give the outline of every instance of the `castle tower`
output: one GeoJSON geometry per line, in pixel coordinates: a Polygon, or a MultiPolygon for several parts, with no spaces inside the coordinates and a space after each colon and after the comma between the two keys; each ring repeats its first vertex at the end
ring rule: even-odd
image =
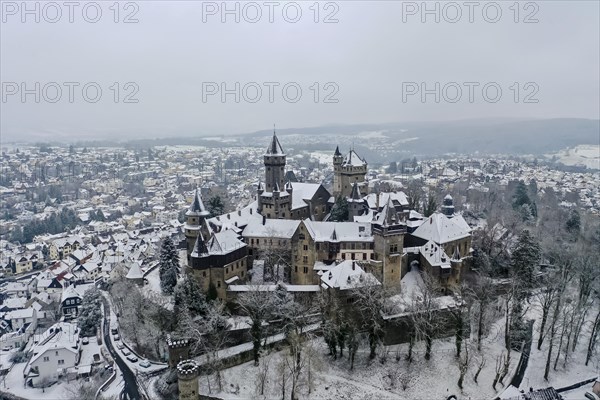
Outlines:
{"type": "Polygon", "coordinates": [[[169,359],[168,360],[169,367],[173,368],[177,366],[180,361],[188,359],[189,357],[190,344],[188,339],[183,339],[177,340],[168,335],[167,337],[168,355],[169,359]]]}
{"type": "Polygon", "coordinates": [[[179,395],[179,400],[195,400],[199,399],[199,395],[198,391],[199,387],[198,379],[199,371],[199,366],[192,358],[178,363],[177,368],[179,395]]]}
{"type": "Polygon", "coordinates": [[[335,199],[340,195],[342,186],[341,185],[341,166],[343,161],[343,157],[339,150],[339,146],[336,146],[336,149],[333,158],[334,173],[333,182],[333,195],[335,199]]]}
{"type": "Polygon", "coordinates": [[[201,230],[205,230],[204,234],[208,234],[206,226],[206,218],[209,218],[210,213],[205,207],[202,200],[200,191],[196,189],[192,202],[188,210],[185,214],[186,218],[186,222],[184,227],[187,245],[187,260],[189,265],[190,261],[190,257],[197,239],[198,235],[201,230]]]}
{"type": "Polygon", "coordinates": [[[406,267],[403,263],[403,249],[404,235],[406,232],[406,227],[405,222],[401,221],[389,196],[388,200],[377,217],[372,223],[372,231],[374,239],[374,255],[375,259],[372,262],[378,271],[383,283],[384,287],[389,287],[399,284],[401,279],[406,273],[406,267]]]}
{"type": "Polygon", "coordinates": [[[358,155],[354,150],[350,150],[348,154],[343,159],[339,152],[339,148],[336,148],[336,152],[334,154],[334,197],[336,198],[340,196],[350,197],[354,183],[363,184],[368,169],[367,162],[358,155]]]}
{"type": "Polygon", "coordinates": [[[451,218],[454,216],[455,209],[452,196],[448,194],[444,197],[443,201],[442,208],[441,206],[442,212],[446,217],[451,218]]]}
{"type": "Polygon", "coordinates": [[[355,182],[352,187],[352,191],[350,196],[347,200],[349,213],[348,214],[348,220],[353,221],[355,216],[360,216],[365,208],[365,203],[363,199],[357,182],[355,182]]]}
{"type": "Polygon", "coordinates": [[[293,191],[292,185],[285,185],[285,175],[286,155],[283,151],[274,130],[271,142],[264,155],[265,175],[265,185],[259,186],[258,193],[258,210],[263,216],[274,219],[281,218],[291,218],[292,195],[293,191]]]}
{"type": "Polygon", "coordinates": [[[276,188],[283,188],[285,184],[284,179],[285,175],[286,155],[283,150],[274,131],[271,142],[264,155],[265,177],[265,192],[273,192],[276,188]]]}

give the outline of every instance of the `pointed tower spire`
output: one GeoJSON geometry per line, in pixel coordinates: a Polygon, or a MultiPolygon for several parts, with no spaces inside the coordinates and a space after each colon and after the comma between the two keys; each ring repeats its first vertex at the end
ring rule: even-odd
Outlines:
{"type": "Polygon", "coordinates": [[[196,258],[198,258],[204,256],[208,254],[208,250],[203,236],[201,232],[199,232],[195,243],[194,248],[191,254],[191,257],[196,258]]]}
{"type": "Polygon", "coordinates": [[[339,145],[338,147],[337,145],[335,151],[334,156],[340,156],[342,155],[339,149],[339,145]]]}
{"type": "Polygon", "coordinates": [[[201,192],[196,188],[193,200],[186,214],[188,216],[194,215],[204,217],[210,216],[210,212],[205,208],[201,196],[201,192]]]}
{"type": "Polygon", "coordinates": [[[274,127],[273,136],[271,142],[268,147],[266,153],[268,155],[285,155],[285,154],[277,138],[275,129],[274,127]]]}

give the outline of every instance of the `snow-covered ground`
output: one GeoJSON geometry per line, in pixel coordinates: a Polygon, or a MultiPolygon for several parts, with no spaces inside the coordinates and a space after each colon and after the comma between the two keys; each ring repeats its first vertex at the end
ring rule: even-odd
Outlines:
{"type": "Polygon", "coordinates": [[[541,312],[536,302],[532,302],[532,307],[527,313],[526,318],[534,318],[534,338],[528,367],[521,385],[520,389],[537,388],[542,388],[550,386],[557,388],[566,387],[581,381],[598,376],[600,369],[600,356],[593,356],[587,367],[585,361],[590,331],[590,325],[597,309],[595,308],[589,311],[586,317],[586,322],[574,353],[569,353],[568,363],[563,367],[563,361],[564,353],[561,353],[561,357],[557,365],[557,370],[552,369],[554,362],[558,345],[558,338],[555,342],[548,382],[543,378],[548,351],[548,339],[544,340],[541,350],[537,350],[537,342],[541,317],[541,312]]]}
{"type": "MultiPolygon", "coordinates": [[[[487,362],[479,376],[478,384],[472,380],[477,366],[471,366],[464,380],[464,389],[462,394],[457,385],[459,375],[453,339],[434,341],[432,358],[428,361],[424,359],[424,343],[418,343],[414,349],[414,362],[408,363],[405,359],[407,344],[386,347],[375,360],[368,362],[368,347],[364,343],[356,357],[354,371],[349,370],[350,363],[346,353],[343,358],[332,360],[322,338],[315,338],[309,342],[315,351],[315,358],[311,361],[313,381],[310,396],[308,392],[308,384],[304,378],[299,391],[300,398],[323,399],[401,399],[422,400],[445,399],[451,394],[455,394],[462,398],[482,399],[492,398],[505,388],[499,383],[496,390],[492,390],[492,382],[494,378],[496,357],[503,352],[503,338],[496,335],[503,329],[491,329],[491,335],[483,344],[482,352],[478,353],[473,347],[470,351],[476,365],[480,356],[486,356],[487,362]],[[387,351],[387,360],[382,364],[380,355],[387,351]],[[405,378],[408,383],[406,390],[401,387],[405,378]],[[394,385],[390,380],[389,375],[396,377],[394,385]]],[[[260,367],[255,367],[251,361],[223,371],[224,392],[216,394],[214,381],[211,385],[212,394],[227,399],[270,398],[281,396],[281,363],[290,352],[284,350],[271,355],[269,374],[265,388],[265,396],[257,396],[257,389],[260,367]]],[[[518,363],[519,353],[511,352],[511,370],[505,380],[506,385],[510,380],[518,363]]],[[[201,377],[199,381],[202,394],[210,394],[206,378],[201,377]]],[[[301,375],[306,378],[306,371],[301,375]]],[[[286,393],[289,395],[289,386],[286,393]]]]}

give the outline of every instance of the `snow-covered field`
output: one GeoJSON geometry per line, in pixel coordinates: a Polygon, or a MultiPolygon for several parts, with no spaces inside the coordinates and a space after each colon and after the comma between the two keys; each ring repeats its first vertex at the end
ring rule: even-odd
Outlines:
{"type": "Polygon", "coordinates": [[[586,166],[588,168],[600,170],[600,145],[579,145],[573,148],[568,148],[560,151],[554,154],[550,154],[550,156],[556,155],[559,162],[569,166],[582,165],[586,166]]]}

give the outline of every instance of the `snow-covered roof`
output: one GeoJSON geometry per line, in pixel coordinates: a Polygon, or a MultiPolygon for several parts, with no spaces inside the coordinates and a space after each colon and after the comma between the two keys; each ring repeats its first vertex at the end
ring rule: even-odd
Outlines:
{"type": "Polygon", "coordinates": [[[254,237],[283,238],[290,239],[296,231],[300,222],[299,220],[269,219],[260,220],[256,219],[250,221],[243,231],[243,237],[254,237]]]}
{"type": "Polygon", "coordinates": [[[139,263],[135,262],[133,263],[132,263],[128,272],[126,276],[126,279],[142,279],[144,275],[143,274],[140,267],[139,263]]]}
{"type": "Polygon", "coordinates": [[[380,285],[380,282],[370,273],[365,272],[355,260],[347,260],[335,266],[321,276],[321,280],[322,286],[344,290],[356,288],[371,285],[380,285]]]}
{"type": "Polygon", "coordinates": [[[417,237],[440,244],[442,244],[467,237],[471,235],[471,229],[462,216],[463,215],[455,214],[451,219],[438,212],[435,212],[426,220],[413,232],[413,236],[417,237]]]}
{"type": "Polygon", "coordinates": [[[246,246],[246,243],[245,243],[239,239],[237,233],[231,230],[226,230],[213,234],[206,244],[206,247],[209,255],[224,255],[241,248],[246,246]]]}
{"type": "Polygon", "coordinates": [[[209,225],[213,225],[221,228],[221,230],[232,229],[245,226],[252,220],[262,220],[262,215],[257,211],[258,201],[254,201],[242,209],[208,219],[209,225]]]}
{"type": "Polygon", "coordinates": [[[291,182],[293,190],[292,197],[292,210],[293,210],[307,206],[306,202],[311,200],[315,195],[321,184],[315,183],[309,183],[291,182]]]}
{"type": "Polygon", "coordinates": [[[32,350],[33,354],[34,354],[29,363],[32,364],[43,355],[46,351],[50,350],[65,349],[74,353],[77,353],[79,338],[79,332],[75,324],[60,322],[51,327],[43,333],[38,345],[35,345],[32,350]]]}
{"type": "Polygon", "coordinates": [[[371,233],[371,223],[345,222],[313,221],[311,220],[305,219],[304,223],[312,238],[317,242],[332,241],[348,242],[352,241],[356,242],[360,241],[369,242],[373,241],[373,237],[371,233]]]}
{"type": "Polygon", "coordinates": [[[366,166],[367,162],[358,155],[354,150],[350,150],[348,154],[344,157],[342,164],[344,166],[366,166]]]}
{"type": "Polygon", "coordinates": [[[400,205],[403,206],[408,206],[408,199],[405,193],[400,191],[395,192],[382,192],[378,194],[374,193],[369,194],[365,198],[368,204],[369,208],[375,209],[379,207],[383,207],[387,203],[390,198],[394,206],[400,205]]]}

